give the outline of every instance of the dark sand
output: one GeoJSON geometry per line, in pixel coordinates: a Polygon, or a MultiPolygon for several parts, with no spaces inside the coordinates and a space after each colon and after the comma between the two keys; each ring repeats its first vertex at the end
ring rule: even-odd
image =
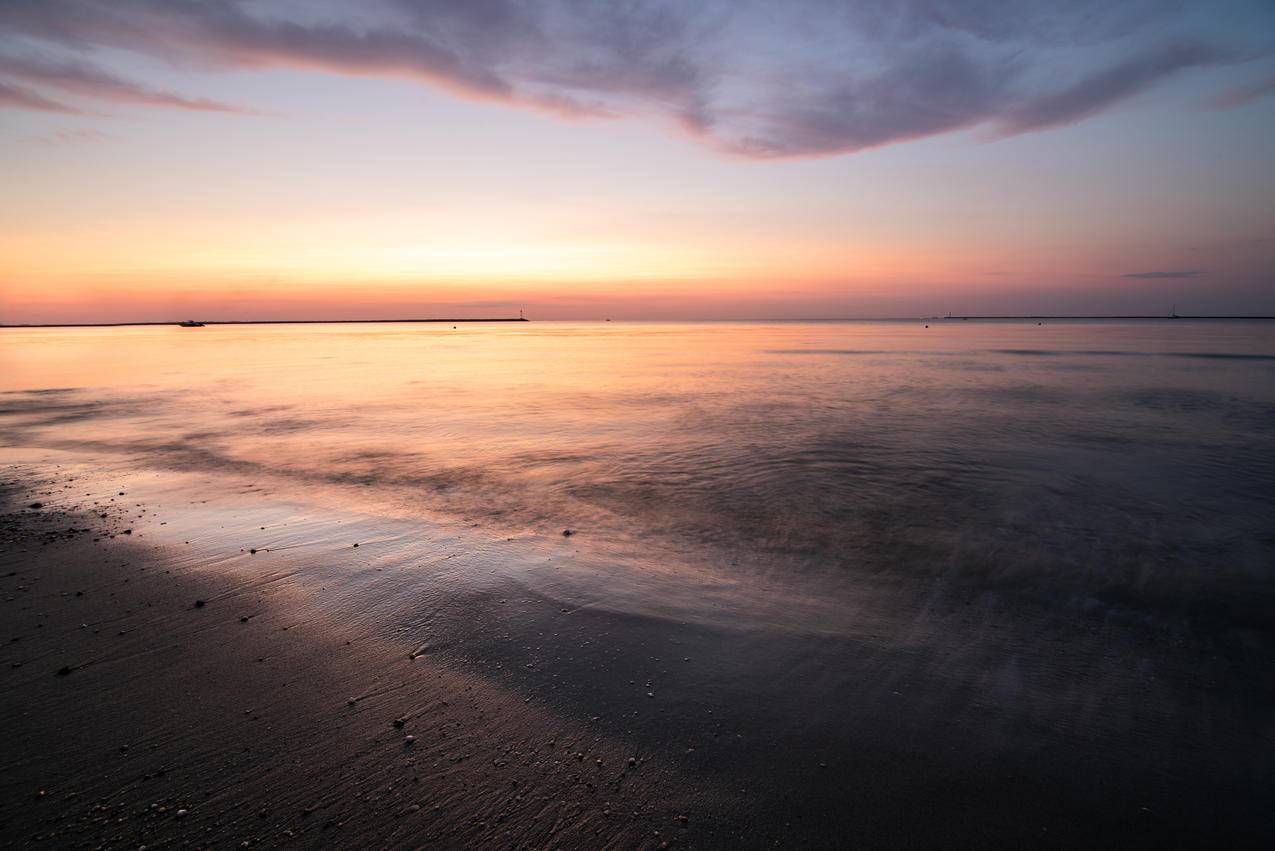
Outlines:
{"type": "Polygon", "coordinates": [[[663,847],[1154,847],[1263,846],[1269,838],[1270,740],[1240,738],[1229,731],[1262,726],[1258,716],[1236,725],[1220,714],[1226,706],[1269,707],[1268,680],[1246,697],[1213,693],[1230,660],[1160,644],[1133,628],[1057,626],[1026,611],[989,635],[1030,630],[1040,653],[1071,672],[1053,695],[1022,693],[1006,703],[994,683],[934,680],[942,661],[865,647],[841,655],[852,668],[830,672],[788,661],[814,657],[815,645],[598,611],[518,617],[489,599],[466,604],[467,630],[482,636],[465,665],[441,649],[409,659],[414,642],[373,641],[348,620],[332,619],[263,570],[261,577],[205,565],[126,529],[142,506],[81,511],[60,478],[32,479],[30,470],[10,470],[0,542],[4,763],[0,778],[0,834],[6,847],[663,847]],[[1144,675],[1103,670],[1142,657],[1171,658],[1208,660],[1174,678],[1201,685],[1187,703],[1144,675]],[[658,696],[631,682],[631,662],[669,645],[652,664],[658,696]],[[557,662],[552,685],[523,652],[535,641],[539,657],[557,662]],[[1105,683],[1101,701],[1085,689],[1105,683]]]}
{"type": "Polygon", "coordinates": [[[694,815],[704,804],[654,756],[639,754],[482,680],[312,620],[299,621],[284,595],[211,572],[175,572],[158,552],[123,534],[117,519],[50,509],[16,508],[12,487],[3,524],[3,703],[4,769],[0,776],[0,833],[6,846],[83,847],[320,847],[495,846],[658,847],[668,839],[709,845],[714,827],[694,815]]]}

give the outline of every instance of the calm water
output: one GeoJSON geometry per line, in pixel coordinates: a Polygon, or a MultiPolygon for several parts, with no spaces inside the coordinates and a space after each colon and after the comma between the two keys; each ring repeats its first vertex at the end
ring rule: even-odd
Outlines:
{"type": "Polygon", "coordinates": [[[730,730],[750,747],[721,754],[702,744],[684,758],[705,773],[836,796],[846,789],[809,776],[811,761],[871,767],[877,788],[923,770],[976,793],[990,775],[1067,791],[1058,808],[1111,805],[1111,822],[1196,801],[1195,827],[1222,817],[1258,834],[1270,827],[1251,804],[1272,775],[1271,737],[1275,727],[1275,323],[1170,322],[649,324],[414,325],[24,330],[0,331],[0,440],[11,463],[78,465],[162,506],[165,525],[140,526],[153,540],[190,540],[228,562],[246,545],[269,549],[342,591],[327,609],[410,644],[433,644],[457,664],[491,667],[492,676],[614,726],[614,733],[672,753],[730,730]],[[567,654],[532,600],[585,612],[567,654]],[[552,678],[518,664],[532,649],[558,666],[552,678]],[[660,691],[660,716],[629,707],[645,691],[660,691]],[[352,538],[379,544],[336,554],[352,538]]]}

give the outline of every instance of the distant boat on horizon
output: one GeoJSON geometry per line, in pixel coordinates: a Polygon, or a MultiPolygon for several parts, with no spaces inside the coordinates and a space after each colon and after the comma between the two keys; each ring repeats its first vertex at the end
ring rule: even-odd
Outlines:
{"type": "Polygon", "coordinates": [[[180,327],[205,327],[204,323],[200,322],[190,319],[191,320],[182,321],[176,324],[180,327]]]}

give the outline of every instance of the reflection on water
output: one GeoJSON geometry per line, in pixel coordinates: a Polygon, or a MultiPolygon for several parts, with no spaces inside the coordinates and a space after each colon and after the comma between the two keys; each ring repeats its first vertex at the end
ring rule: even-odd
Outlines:
{"type": "MultiPolygon", "coordinates": [[[[673,623],[711,664],[677,702],[689,724],[697,700],[760,701],[730,716],[742,731],[751,723],[785,746],[855,751],[894,764],[893,740],[1051,760],[1054,773],[1084,772],[1085,754],[1112,753],[1121,782],[1145,786],[1134,764],[1182,777],[1225,755],[1251,778],[1270,777],[1271,760],[1253,745],[1268,736],[1273,686],[1268,664],[1275,616],[1275,323],[1165,321],[1132,323],[862,323],[228,327],[4,331],[0,339],[0,437],[17,459],[52,448],[108,468],[157,470],[256,485],[277,499],[378,516],[400,541],[416,521],[473,529],[493,540],[558,540],[562,528],[578,530],[566,563],[579,569],[550,581],[506,554],[504,568],[534,594],[586,597],[613,621],[634,618],[607,659],[578,656],[591,673],[579,706],[628,693],[602,670],[673,623]]],[[[489,630],[533,634],[542,624],[505,613],[489,630]]],[[[429,625],[485,640],[470,612],[469,621],[429,625]]],[[[385,610],[384,617],[412,623],[410,612],[385,610]]],[[[489,639],[488,657],[512,651],[489,639]]],[[[738,756],[731,770],[758,769],[738,756]]]]}
{"type": "Polygon", "coordinates": [[[276,477],[315,496],[324,486],[359,487],[361,500],[390,510],[458,516],[503,530],[581,528],[595,546],[695,549],[698,556],[782,570],[797,585],[806,573],[850,575],[897,571],[1008,583],[1027,593],[1073,586],[1075,594],[1171,595],[1198,582],[1264,583],[1271,493],[1275,493],[1275,328],[1261,324],[1167,322],[1136,324],[881,323],[745,325],[636,325],[215,327],[4,332],[3,424],[8,444],[86,448],[103,458],[177,469],[276,477]],[[1165,559],[1187,563],[1170,572],[1165,559]]]}

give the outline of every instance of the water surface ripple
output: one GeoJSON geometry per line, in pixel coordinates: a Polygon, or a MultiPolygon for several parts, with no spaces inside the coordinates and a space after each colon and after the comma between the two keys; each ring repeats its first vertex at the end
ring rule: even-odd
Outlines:
{"type": "Polygon", "coordinates": [[[1178,828],[1201,833],[1222,816],[1250,838],[1271,831],[1257,792],[1275,779],[1270,739],[1275,697],[1275,323],[1191,322],[930,323],[556,324],[497,326],[348,326],[10,330],[0,335],[0,441],[9,460],[66,462],[156,475],[155,498],[200,488],[222,497],[181,530],[224,524],[251,497],[310,507],[382,534],[377,567],[429,565],[393,580],[351,581],[348,616],[409,641],[445,633],[459,663],[506,661],[497,675],[530,692],[548,687],[517,656],[546,632],[543,618],[491,608],[490,620],[440,602],[510,587],[534,598],[583,607],[581,644],[560,657],[554,697],[564,712],[615,719],[615,734],[682,753],[686,738],[718,737],[725,728],[755,744],[714,761],[687,755],[694,769],[800,790],[811,812],[864,783],[810,779],[804,757],[869,765],[885,789],[916,774],[976,785],[1012,775],[1058,793],[1058,810],[1094,805],[1119,826],[1124,806],[1178,812],[1178,828]],[[637,687],[663,676],[661,716],[628,714],[637,687]],[[450,527],[458,560],[421,540],[450,527]],[[695,657],[676,675],[651,658],[695,657]]]}

